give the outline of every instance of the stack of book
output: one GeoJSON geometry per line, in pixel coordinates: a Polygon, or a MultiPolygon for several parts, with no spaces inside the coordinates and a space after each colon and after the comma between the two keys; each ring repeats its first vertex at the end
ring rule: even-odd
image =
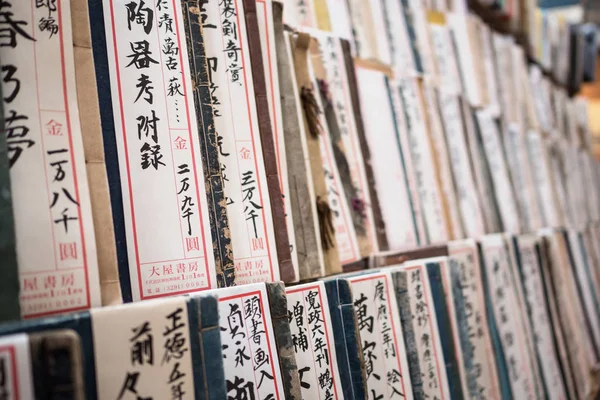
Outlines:
{"type": "Polygon", "coordinates": [[[589,26],[539,21],[547,12],[532,1],[287,0],[77,0],[1,0],[0,52],[3,130],[0,146],[0,263],[0,397],[10,399],[49,398],[74,399],[460,399],[593,399],[600,391],[600,164],[592,157],[586,100],[573,95],[582,81],[595,79],[596,30],[589,26]]]}

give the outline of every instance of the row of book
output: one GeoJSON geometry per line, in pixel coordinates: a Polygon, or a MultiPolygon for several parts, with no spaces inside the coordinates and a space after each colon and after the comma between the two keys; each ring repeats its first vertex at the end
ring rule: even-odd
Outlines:
{"type": "Polygon", "coordinates": [[[285,287],[282,283],[261,283],[214,290],[197,294],[105,307],[59,317],[0,325],[0,391],[6,399],[58,398],[63,399],[340,399],[595,399],[600,388],[600,311],[598,307],[600,288],[600,225],[596,224],[583,231],[546,230],[538,234],[520,235],[495,234],[483,236],[480,241],[462,240],[424,250],[396,254],[388,266],[285,287]]]}
{"type": "Polygon", "coordinates": [[[526,233],[546,227],[583,229],[588,222],[600,220],[599,165],[592,157],[585,101],[571,97],[536,65],[528,63],[523,49],[512,37],[495,32],[474,14],[426,10],[422,4],[391,0],[283,3],[268,0],[150,1],[134,0],[8,1],[0,2],[0,14],[10,22],[0,45],[6,151],[3,172],[3,225],[3,266],[1,320],[35,317],[235,285],[280,281],[291,283],[331,275],[383,251],[395,251],[497,232],[526,233]],[[342,38],[341,24],[347,27],[350,40],[342,38]],[[316,29],[303,20],[312,18],[319,22],[316,29]]]}

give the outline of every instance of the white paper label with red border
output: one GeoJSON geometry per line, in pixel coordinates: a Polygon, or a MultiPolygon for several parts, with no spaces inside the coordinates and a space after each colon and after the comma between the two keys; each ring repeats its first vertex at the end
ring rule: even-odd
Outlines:
{"type": "Polygon", "coordinates": [[[0,40],[0,56],[2,60],[5,130],[8,152],[20,281],[21,314],[26,318],[85,309],[101,305],[96,249],[76,90],[70,5],[68,1],[42,2],[31,0],[10,0],[0,3],[0,12],[12,20],[18,29],[8,28],[0,40]]]}
{"type": "Polygon", "coordinates": [[[279,280],[279,271],[272,212],[264,161],[258,118],[243,4],[243,0],[209,0],[202,11],[203,27],[209,76],[223,181],[235,264],[236,285],[279,280]]]}
{"type": "Polygon", "coordinates": [[[33,377],[30,356],[29,337],[25,334],[17,334],[0,338],[0,372],[3,379],[0,380],[0,393],[3,399],[10,400],[29,400],[35,397],[34,392],[33,377]]]}
{"type": "Polygon", "coordinates": [[[248,398],[280,400],[284,400],[283,382],[279,362],[267,291],[264,283],[260,283],[222,289],[208,293],[219,296],[219,312],[223,360],[228,397],[234,397],[239,393],[244,393],[248,398]]]}
{"type": "Polygon", "coordinates": [[[343,399],[343,390],[338,368],[334,339],[334,334],[326,291],[323,282],[317,282],[286,288],[287,301],[292,342],[296,356],[303,398],[336,399],[343,399]]]}
{"type": "Polygon", "coordinates": [[[148,301],[123,306],[107,307],[95,309],[91,311],[98,398],[107,399],[146,397],[162,398],[194,399],[195,394],[193,377],[190,332],[187,307],[187,297],[180,296],[172,298],[148,301]]]}
{"type": "Polygon", "coordinates": [[[356,318],[365,365],[369,395],[369,399],[376,399],[383,395],[387,398],[392,399],[398,396],[408,399],[413,399],[406,349],[394,287],[390,272],[380,272],[347,278],[351,285],[356,318]]]}

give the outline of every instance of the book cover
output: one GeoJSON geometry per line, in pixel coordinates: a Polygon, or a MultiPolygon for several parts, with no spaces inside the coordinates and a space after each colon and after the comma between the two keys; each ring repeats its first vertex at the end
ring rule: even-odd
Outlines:
{"type": "Polygon", "coordinates": [[[528,315],[535,338],[534,343],[536,353],[547,395],[549,399],[567,399],[568,397],[560,362],[555,345],[552,324],[552,319],[548,310],[548,304],[542,271],[540,267],[539,248],[539,240],[534,236],[526,235],[513,238],[518,251],[518,264],[520,281],[524,291],[528,315]]]}
{"type": "Polygon", "coordinates": [[[449,242],[449,251],[448,264],[445,270],[445,287],[450,310],[453,329],[459,356],[459,368],[465,396],[472,398],[484,397],[494,399],[501,399],[501,393],[498,380],[495,353],[491,333],[488,323],[488,317],[484,287],[482,283],[482,272],[478,252],[477,243],[471,239],[449,242]]]}
{"type": "Polygon", "coordinates": [[[291,326],[288,316],[288,304],[285,287],[283,283],[267,283],[266,286],[269,299],[269,303],[275,338],[277,346],[277,353],[280,363],[284,389],[284,398],[292,400],[301,400],[302,398],[298,364],[297,365],[294,338],[292,335],[291,326]]]}
{"type": "Polygon", "coordinates": [[[362,153],[364,171],[366,178],[366,183],[362,189],[365,194],[365,198],[370,199],[370,203],[365,205],[372,213],[374,236],[372,240],[372,249],[387,250],[388,246],[384,223],[377,191],[376,190],[370,150],[366,139],[364,120],[363,118],[354,61],[352,57],[350,41],[345,40],[341,40],[341,45],[343,53],[343,59],[345,71],[347,75],[347,79],[349,96],[349,103],[352,108],[356,124],[356,131],[359,144],[357,154],[362,153]]]}
{"type": "MultiPolygon", "coordinates": [[[[403,329],[407,349],[410,354],[410,376],[416,380],[412,384],[414,397],[418,399],[432,398],[445,399],[451,399],[448,375],[446,369],[435,304],[426,266],[422,260],[412,260],[392,269],[394,276],[395,290],[403,329]]],[[[460,379],[456,379],[456,384],[460,385],[460,379]]],[[[449,339],[452,340],[452,334],[450,333],[449,339]]]]}
{"type": "Polygon", "coordinates": [[[192,86],[194,93],[194,103],[198,124],[198,128],[205,180],[207,184],[207,199],[210,209],[215,211],[209,213],[217,282],[218,287],[227,287],[233,285],[235,278],[235,271],[227,211],[224,204],[225,198],[223,178],[219,161],[219,142],[215,128],[211,91],[211,84],[209,80],[204,37],[203,38],[201,16],[196,11],[200,6],[199,0],[182,0],[183,21],[186,27],[186,40],[190,65],[192,86]]]}
{"type": "Polygon", "coordinates": [[[292,261],[286,223],[284,206],[281,200],[282,194],[277,164],[276,148],[270,116],[265,70],[259,26],[259,19],[257,13],[257,2],[253,0],[244,0],[244,12],[247,32],[255,100],[256,104],[260,139],[262,147],[269,197],[271,204],[272,216],[275,233],[275,240],[281,280],[285,282],[293,282],[298,280],[292,261]]]}
{"type": "Polygon", "coordinates": [[[398,145],[393,108],[389,96],[386,74],[391,74],[391,70],[378,68],[371,64],[363,63],[355,67],[365,131],[365,136],[371,157],[371,164],[373,171],[375,188],[377,192],[383,221],[385,221],[385,232],[388,246],[386,250],[397,250],[403,248],[416,246],[418,242],[418,235],[411,204],[407,184],[407,178],[402,156],[398,145]],[[389,99],[386,103],[381,99],[389,99]]]}
{"type": "Polygon", "coordinates": [[[213,108],[226,201],[235,266],[235,281],[236,285],[265,281],[278,281],[280,276],[289,280],[288,272],[293,272],[280,188],[277,175],[273,135],[271,129],[260,42],[260,36],[257,25],[255,1],[222,2],[218,0],[211,0],[203,3],[201,14],[213,108]]]}
{"type": "Polygon", "coordinates": [[[81,351],[79,337],[73,330],[57,330],[45,332],[26,334],[22,333],[0,337],[0,367],[3,377],[0,383],[0,392],[8,399],[59,398],[81,400],[85,399],[81,363],[81,351]]]}
{"type": "Polygon", "coordinates": [[[300,94],[300,101],[303,112],[303,120],[313,187],[316,203],[321,248],[323,252],[323,256],[326,274],[341,272],[341,266],[332,210],[328,200],[327,186],[324,169],[321,159],[321,145],[322,125],[318,122],[322,111],[319,107],[316,98],[318,92],[312,71],[312,64],[309,59],[309,55],[319,45],[308,33],[298,33],[292,40],[292,51],[297,84],[300,94]]]}
{"type": "Polygon", "coordinates": [[[370,399],[384,398],[393,398],[398,395],[408,399],[413,398],[407,353],[404,341],[403,329],[394,289],[394,283],[390,271],[383,271],[355,275],[345,279],[350,283],[360,341],[366,374],[366,383],[370,399]]]}
{"type": "Polygon", "coordinates": [[[315,398],[334,399],[343,397],[343,389],[338,364],[338,359],[334,342],[334,333],[325,286],[323,282],[314,282],[286,288],[287,304],[287,312],[291,335],[291,343],[296,356],[297,368],[303,398],[315,398]]]}
{"type": "Polygon", "coordinates": [[[315,278],[324,275],[324,266],[322,250],[320,244],[318,215],[314,193],[312,186],[312,174],[310,169],[306,134],[304,128],[299,91],[296,80],[291,44],[283,25],[283,3],[273,0],[273,18],[277,60],[277,69],[279,77],[279,88],[282,111],[282,119],[285,147],[285,156],[287,160],[287,169],[290,185],[290,201],[294,232],[296,239],[296,252],[298,260],[298,271],[300,280],[315,278]]]}
{"type": "Polygon", "coordinates": [[[289,350],[278,356],[278,339],[283,347],[288,347],[290,339],[281,328],[285,320],[281,318],[281,311],[288,309],[280,301],[275,310],[278,323],[272,318],[269,294],[265,282],[221,289],[209,292],[219,297],[219,320],[223,366],[225,371],[226,397],[242,396],[242,398],[267,398],[275,400],[284,400],[287,392],[297,397],[297,373],[293,368],[293,361],[289,350]],[[280,355],[284,356],[284,364],[280,363],[280,355]],[[292,368],[282,372],[286,365],[292,368]]]}
{"type": "Polygon", "coordinates": [[[193,100],[191,75],[181,2],[161,4],[161,12],[158,16],[146,3],[134,2],[128,7],[120,0],[94,0],[89,3],[90,20],[94,21],[92,28],[92,38],[107,168],[115,226],[121,283],[124,299],[135,301],[198,291],[216,286],[215,259],[211,244],[210,210],[204,189],[206,185],[195,107],[193,100]]]}
{"type": "Polygon", "coordinates": [[[365,360],[364,360],[358,327],[354,309],[351,286],[348,281],[341,279],[332,279],[324,282],[333,329],[333,333],[338,366],[342,385],[344,398],[357,400],[367,398],[369,393],[367,388],[365,360]]]}
{"type": "Polygon", "coordinates": [[[278,58],[276,45],[274,9],[273,0],[257,0],[256,3],[258,24],[261,40],[262,60],[264,68],[270,119],[272,127],[277,165],[277,170],[284,209],[292,263],[296,280],[299,279],[297,244],[293,221],[294,217],[291,202],[291,195],[285,140],[281,94],[279,81],[278,58]]]}
{"type": "Polygon", "coordinates": [[[2,2],[2,11],[10,14],[11,20],[19,22],[19,30],[2,39],[0,56],[7,78],[3,81],[4,120],[15,227],[16,250],[19,273],[21,315],[26,318],[82,310],[101,305],[101,297],[95,237],[76,87],[75,61],[70,1],[50,6],[45,3],[37,7],[34,1],[13,1],[2,2]],[[48,18],[55,22],[38,27],[38,20],[48,18]]]}
{"type": "Polygon", "coordinates": [[[366,256],[370,252],[362,250],[366,244],[365,229],[362,211],[356,204],[356,189],[351,180],[348,162],[340,142],[341,136],[337,122],[336,113],[329,89],[330,85],[327,80],[327,73],[323,62],[319,43],[315,38],[314,43],[311,47],[309,54],[310,67],[309,72],[315,88],[315,104],[321,112],[317,118],[317,122],[320,127],[319,143],[321,162],[323,166],[327,195],[327,200],[332,213],[332,221],[335,233],[339,258],[342,265],[355,262],[366,256]]]}

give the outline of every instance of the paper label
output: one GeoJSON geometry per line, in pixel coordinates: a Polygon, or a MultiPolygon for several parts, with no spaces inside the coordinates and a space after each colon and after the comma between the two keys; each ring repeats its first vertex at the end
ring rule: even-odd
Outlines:
{"type": "Polygon", "coordinates": [[[512,186],[509,177],[502,144],[500,137],[498,125],[488,110],[477,111],[477,116],[486,157],[488,161],[497,201],[502,219],[502,223],[504,231],[512,233],[519,233],[521,229],[519,217],[512,186]]]}
{"type": "Polygon", "coordinates": [[[522,324],[523,320],[520,316],[521,310],[513,280],[507,252],[503,238],[498,235],[493,236],[487,236],[482,239],[482,244],[489,294],[492,301],[493,315],[495,319],[507,366],[513,397],[523,399],[536,399],[535,379],[529,360],[524,326],[522,324]]]}
{"type": "Polygon", "coordinates": [[[273,19],[272,0],[257,0],[256,4],[257,8],[257,17],[261,40],[261,44],[267,89],[267,97],[271,120],[271,124],[273,131],[278,173],[283,201],[284,205],[285,217],[292,261],[297,277],[298,275],[298,258],[293,221],[288,171],[285,146],[279,85],[279,78],[277,66],[277,56],[275,46],[275,37],[273,23],[273,19]]]}
{"type": "Polygon", "coordinates": [[[518,237],[518,246],[520,257],[521,270],[523,278],[523,285],[530,314],[537,353],[542,361],[540,365],[546,388],[546,392],[550,399],[562,400],[567,398],[563,382],[558,358],[556,354],[550,316],[545,301],[545,288],[536,251],[536,239],[532,237],[518,237]]]}
{"type": "Polygon", "coordinates": [[[468,393],[471,398],[481,397],[491,399],[500,399],[500,395],[497,377],[496,361],[487,323],[487,314],[485,296],[481,283],[482,279],[476,242],[468,240],[448,243],[449,253],[449,269],[452,286],[453,297],[458,323],[466,322],[464,328],[458,325],[455,329],[455,335],[460,338],[459,343],[462,350],[463,358],[459,363],[462,376],[466,377],[468,389],[468,393]]]}
{"type": "Polygon", "coordinates": [[[194,399],[195,395],[190,344],[190,333],[186,297],[179,297],[138,303],[125,306],[109,307],[95,309],[91,312],[98,399],[136,398],[161,398],[194,399]]]}
{"type": "Polygon", "coordinates": [[[336,118],[340,132],[345,155],[349,165],[350,173],[354,186],[357,190],[357,196],[365,202],[365,224],[371,248],[376,251],[378,245],[368,183],[355,119],[355,113],[351,100],[348,76],[344,62],[344,57],[340,40],[331,35],[315,34],[319,41],[323,63],[327,73],[330,94],[335,110],[336,118]]]}
{"type": "Polygon", "coordinates": [[[388,98],[388,94],[384,73],[359,67],[356,72],[360,94],[361,108],[363,115],[365,127],[365,132],[371,155],[371,162],[375,179],[375,184],[383,217],[386,222],[385,226],[389,249],[398,249],[416,245],[417,241],[404,170],[395,132],[393,111],[390,105],[386,106],[382,100],[388,98]]]}
{"type": "Polygon", "coordinates": [[[443,119],[448,147],[451,168],[455,177],[463,177],[455,180],[458,204],[461,213],[464,230],[466,235],[470,237],[478,237],[484,233],[484,227],[483,218],[475,186],[470,163],[470,158],[465,137],[465,129],[462,119],[460,105],[457,97],[440,92],[440,111],[443,119]]]}
{"type": "Polygon", "coordinates": [[[234,253],[236,285],[259,282],[280,280],[272,215],[259,128],[243,5],[242,0],[208,0],[202,13],[209,77],[212,92],[213,110],[217,135],[231,237],[234,253]]]}
{"type": "Polygon", "coordinates": [[[532,169],[538,202],[541,206],[543,226],[547,226],[554,227],[559,225],[559,218],[557,211],[554,195],[550,180],[550,172],[548,162],[547,150],[544,145],[543,141],[539,134],[535,132],[531,132],[527,134],[527,144],[529,159],[532,163],[532,169]]]}
{"type": "Polygon", "coordinates": [[[346,0],[327,0],[327,7],[329,11],[330,21],[332,32],[334,37],[341,38],[349,41],[352,54],[356,54],[354,44],[352,23],[350,19],[350,13],[348,8],[348,4],[346,0]]]}
{"type": "Polygon", "coordinates": [[[454,53],[450,29],[446,26],[445,21],[441,21],[445,23],[430,23],[429,28],[431,35],[432,46],[437,68],[437,79],[439,83],[440,90],[445,91],[449,94],[457,95],[461,93],[461,80],[457,64],[457,59],[454,53]]]}
{"type": "Polygon", "coordinates": [[[421,90],[415,80],[405,80],[398,86],[406,112],[406,123],[411,156],[415,170],[417,184],[427,230],[428,243],[440,243],[448,240],[449,234],[445,221],[440,189],[437,180],[429,133],[421,90]]]}
{"type": "Polygon", "coordinates": [[[370,5],[372,21],[373,33],[375,35],[378,58],[377,59],[385,65],[392,65],[392,60],[390,50],[391,50],[389,40],[390,38],[386,31],[386,19],[387,15],[384,15],[383,3],[382,0],[368,0],[369,5],[370,5]]]}
{"type": "Polygon", "coordinates": [[[23,317],[28,318],[86,309],[101,304],[96,249],[76,90],[70,5],[68,1],[44,2],[29,0],[9,0],[0,2],[0,13],[5,17],[7,26],[0,40],[0,57],[2,61],[5,131],[10,169],[12,200],[15,221],[16,249],[20,279],[20,302],[23,317]]]}
{"type": "Polygon", "coordinates": [[[356,317],[361,341],[367,379],[367,386],[370,393],[369,400],[375,400],[384,396],[391,399],[397,396],[408,398],[412,398],[412,391],[404,341],[393,284],[390,273],[386,272],[353,277],[347,280],[351,283],[356,317]]]}
{"type": "Polygon", "coordinates": [[[143,1],[103,0],[116,139],[123,196],[123,202],[133,300],[140,300],[207,289],[216,285],[208,209],[196,118],[182,14],[179,1],[160,2],[156,9],[143,1]]]}
{"type": "Polygon", "coordinates": [[[433,399],[449,400],[450,396],[442,346],[440,340],[435,308],[426,266],[422,260],[405,263],[401,270],[406,274],[410,311],[413,322],[413,328],[421,372],[422,380],[422,389],[426,397],[433,399]]]}
{"type": "Polygon", "coordinates": [[[284,23],[288,24],[296,28],[301,28],[305,27],[316,28],[317,24],[316,12],[314,0],[286,0],[284,8],[284,23]]]}
{"type": "Polygon", "coordinates": [[[254,284],[224,289],[212,292],[219,297],[219,312],[221,331],[221,339],[223,350],[223,363],[227,388],[227,396],[233,398],[237,396],[250,399],[265,399],[280,400],[284,399],[283,385],[267,292],[264,284],[254,284]]]}
{"type": "Polygon", "coordinates": [[[27,400],[35,398],[32,369],[31,364],[29,341],[27,334],[17,334],[0,338],[0,378],[0,397],[6,400],[27,400]]]}
{"type": "Polygon", "coordinates": [[[286,288],[288,311],[292,338],[300,379],[303,398],[336,399],[343,399],[342,383],[340,378],[334,341],[334,335],[327,296],[323,282],[317,282],[298,286],[286,288]]]}
{"type": "Polygon", "coordinates": [[[403,12],[402,6],[400,1],[392,0],[383,0],[381,5],[385,24],[386,32],[390,48],[390,55],[391,63],[395,71],[395,76],[401,76],[409,71],[415,71],[416,68],[409,38],[407,24],[403,12]]]}

